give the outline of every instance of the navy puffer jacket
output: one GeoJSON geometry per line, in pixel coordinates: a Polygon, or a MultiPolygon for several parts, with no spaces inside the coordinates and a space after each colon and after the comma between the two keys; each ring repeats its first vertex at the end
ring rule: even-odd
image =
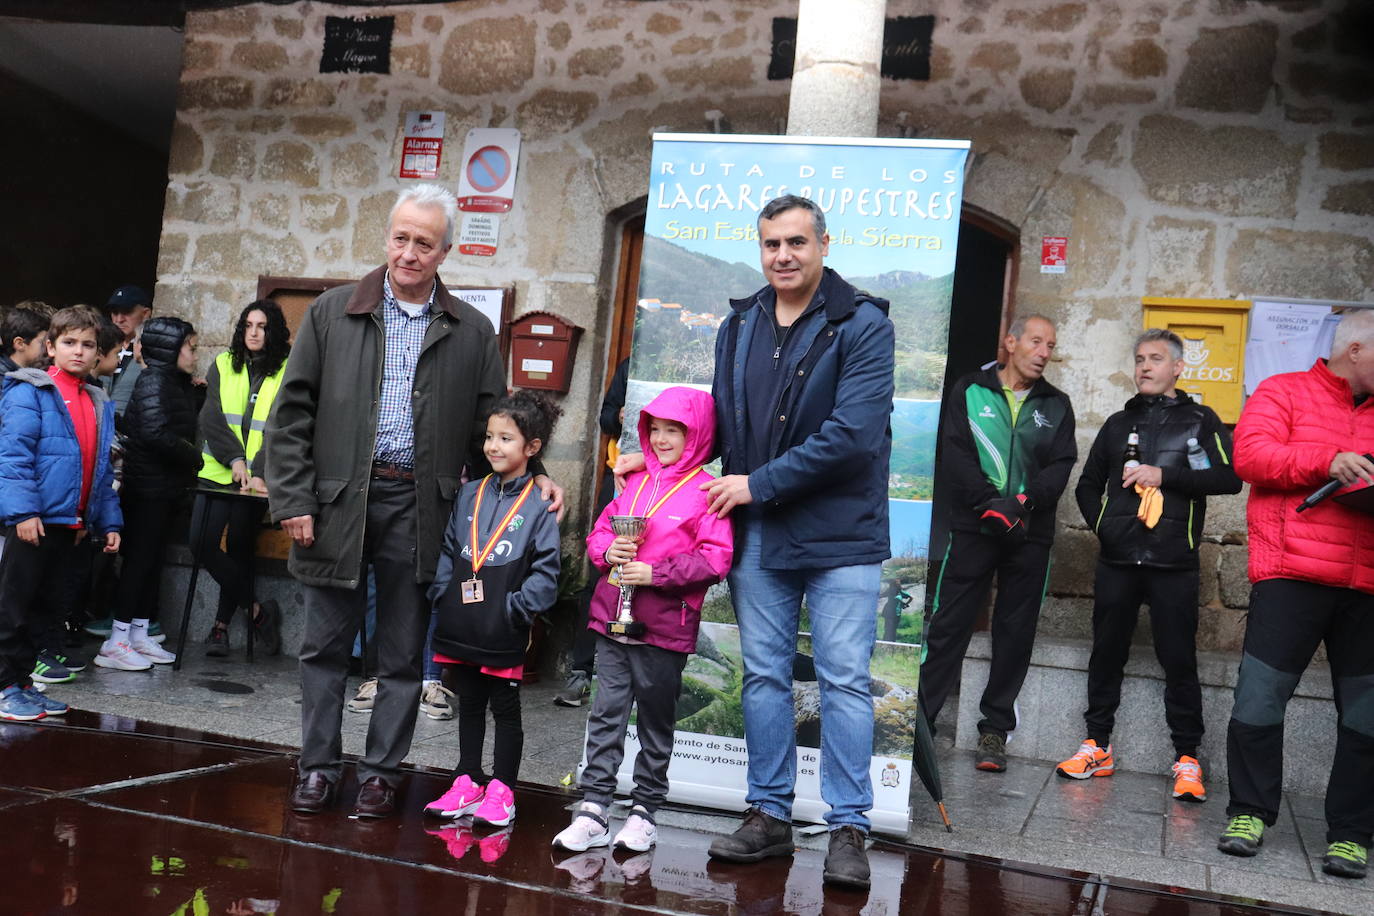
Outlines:
{"type": "Polygon", "coordinates": [[[196,332],[191,324],[176,317],[155,317],[144,324],[141,336],[142,355],[146,368],[139,376],[119,427],[124,440],[125,456],[122,492],[144,498],[177,497],[193,486],[203,459],[197,441],[198,398],[189,374],[177,368],[178,355],[186,339],[196,332]]]}

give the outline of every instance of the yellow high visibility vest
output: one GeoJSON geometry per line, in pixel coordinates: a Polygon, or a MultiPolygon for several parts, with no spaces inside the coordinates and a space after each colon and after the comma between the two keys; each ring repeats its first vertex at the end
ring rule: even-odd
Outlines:
{"type": "MultiPolygon", "coordinates": [[[[234,371],[231,352],[226,351],[217,356],[215,363],[218,369],[220,406],[228,427],[243,445],[245,460],[250,466],[262,445],[266,422],[286,369],[286,360],[274,374],[262,380],[252,412],[248,438],[245,443],[242,435],[243,415],[248,406],[251,386],[247,365],[242,371],[234,371]]],[[[207,448],[203,448],[203,464],[199,474],[201,478],[225,485],[232,483],[232,471],[214,458],[207,448]]]]}

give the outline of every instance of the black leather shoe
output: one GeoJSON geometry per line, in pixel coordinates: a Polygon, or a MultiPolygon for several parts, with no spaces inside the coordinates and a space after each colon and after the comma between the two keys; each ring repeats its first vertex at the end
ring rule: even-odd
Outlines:
{"type": "Polygon", "coordinates": [[[299,776],[289,799],[289,808],[300,813],[319,813],[329,807],[333,801],[336,789],[334,782],[324,773],[319,771],[312,771],[299,776]]]}
{"type": "Polygon", "coordinates": [[[793,834],[791,823],[776,819],[755,808],[750,808],[745,815],[742,825],[730,835],[715,838],[708,849],[708,855],[712,858],[729,862],[750,863],[774,856],[791,856],[794,852],[793,834]]]}
{"type": "Polygon", "coordinates": [[[824,862],[823,883],[865,890],[870,888],[870,868],[865,848],[865,835],[857,826],[845,825],[831,831],[827,855],[824,862]]]}
{"type": "Polygon", "coordinates": [[[381,778],[374,776],[362,782],[352,815],[360,818],[384,818],[395,814],[395,790],[381,778]]]}

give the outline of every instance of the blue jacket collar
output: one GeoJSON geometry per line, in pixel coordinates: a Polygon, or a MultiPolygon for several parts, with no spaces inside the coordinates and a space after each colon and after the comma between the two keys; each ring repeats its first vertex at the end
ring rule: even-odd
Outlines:
{"type": "MultiPolygon", "coordinates": [[[[831,268],[825,267],[823,271],[822,279],[815,296],[821,299],[828,321],[840,321],[850,316],[862,302],[869,302],[875,305],[886,315],[889,310],[889,301],[856,289],[831,268]]],[[[765,286],[751,296],[740,299],[731,299],[730,304],[734,311],[742,313],[757,304],[762,309],[765,302],[772,302],[776,295],[771,286],[765,286]]]]}

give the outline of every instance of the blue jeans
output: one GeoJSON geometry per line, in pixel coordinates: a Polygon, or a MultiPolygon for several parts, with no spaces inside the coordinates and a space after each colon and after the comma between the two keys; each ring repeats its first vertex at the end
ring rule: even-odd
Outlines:
{"type": "Polygon", "coordinates": [[[734,564],[728,580],[739,626],[744,667],[743,710],[748,756],[748,803],[774,818],[790,821],[795,787],[796,739],[792,684],[801,604],[804,596],[809,614],[816,675],[820,686],[822,725],[820,756],[821,797],[831,807],[825,819],[832,828],[852,824],[867,832],[873,799],[870,765],[874,721],[869,666],[875,640],[881,564],[815,569],[768,570],[761,568],[761,524],[748,520],[736,526],[734,564]]]}
{"type": "Polygon", "coordinates": [[[427,681],[441,681],[442,665],[434,661],[433,640],[438,620],[437,606],[431,610],[426,639],[424,647],[423,669],[422,680],[427,681]]]}
{"type": "MultiPolygon", "coordinates": [[[[363,628],[355,638],[351,655],[355,658],[363,659],[363,634],[365,633],[369,646],[373,645],[373,641],[375,634],[377,610],[377,590],[375,574],[370,563],[367,567],[367,608],[363,628]]],[[[375,655],[375,650],[371,654],[375,655]]]]}

